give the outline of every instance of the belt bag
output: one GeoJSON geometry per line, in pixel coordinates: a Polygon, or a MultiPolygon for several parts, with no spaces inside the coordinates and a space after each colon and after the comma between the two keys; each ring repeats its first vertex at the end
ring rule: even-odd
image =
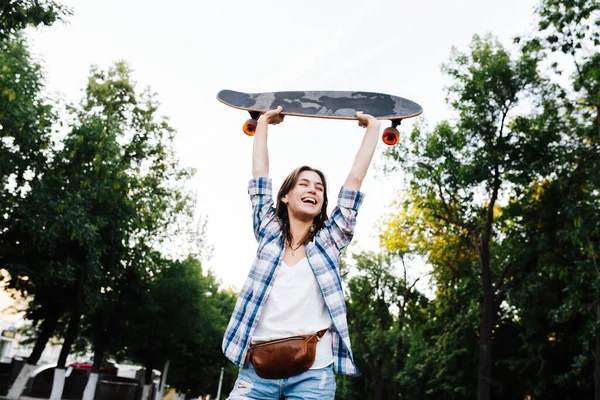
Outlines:
{"type": "Polygon", "coordinates": [[[316,345],[320,338],[325,334],[326,330],[322,330],[315,334],[294,336],[255,344],[250,347],[246,359],[246,368],[251,361],[258,376],[265,379],[283,379],[300,374],[310,369],[314,362],[316,353],[316,345]]]}

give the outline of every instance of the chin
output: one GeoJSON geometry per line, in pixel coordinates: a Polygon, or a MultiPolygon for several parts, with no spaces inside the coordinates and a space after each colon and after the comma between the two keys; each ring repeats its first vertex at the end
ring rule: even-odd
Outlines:
{"type": "Polygon", "coordinates": [[[312,217],[316,217],[321,212],[320,207],[311,207],[304,210],[303,209],[303,213],[307,215],[311,215],[312,217]]]}
{"type": "Polygon", "coordinates": [[[312,220],[319,215],[320,211],[319,209],[317,212],[310,210],[309,212],[308,210],[306,211],[303,210],[297,213],[297,214],[300,219],[305,220],[312,220]]]}

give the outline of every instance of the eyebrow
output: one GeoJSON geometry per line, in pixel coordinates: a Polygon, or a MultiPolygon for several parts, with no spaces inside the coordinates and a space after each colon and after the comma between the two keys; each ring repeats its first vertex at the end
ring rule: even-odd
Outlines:
{"type": "MultiPolygon", "coordinates": [[[[310,182],[309,180],[305,178],[302,178],[298,181],[300,182],[304,181],[306,182],[310,182]]],[[[320,182],[316,182],[315,185],[319,185],[324,187],[324,185],[320,182]]]]}

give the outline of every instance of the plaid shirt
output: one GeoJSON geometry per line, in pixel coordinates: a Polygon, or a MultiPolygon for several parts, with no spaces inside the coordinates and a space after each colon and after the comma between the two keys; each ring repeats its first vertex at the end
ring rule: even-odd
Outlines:
{"type": "MultiPolygon", "coordinates": [[[[222,347],[226,357],[238,366],[243,367],[247,351],[251,343],[252,335],[260,317],[262,308],[274,282],[284,251],[284,247],[280,240],[282,232],[278,217],[276,215],[272,195],[272,182],[270,178],[263,177],[250,180],[248,191],[252,201],[253,209],[254,234],[259,244],[257,254],[239,297],[224,336],[222,347]]],[[[332,336],[333,342],[334,369],[338,374],[359,375],[359,371],[353,361],[347,322],[344,296],[338,268],[340,255],[352,239],[358,209],[363,201],[364,193],[342,187],[339,194],[338,203],[325,225],[305,247],[307,258],[320,287],[327,308],[333,324],[332,336]]]]}

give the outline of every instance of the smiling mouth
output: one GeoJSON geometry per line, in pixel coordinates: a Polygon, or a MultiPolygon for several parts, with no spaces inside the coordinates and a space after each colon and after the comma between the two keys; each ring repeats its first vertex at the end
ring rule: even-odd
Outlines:
{"type": "Polygon", "coordinates": [[[305,203],[315,205],[317,204],[316,200],[311,198],[306,198],[301,200],[303,201],[301,202],[305,203]]]}

